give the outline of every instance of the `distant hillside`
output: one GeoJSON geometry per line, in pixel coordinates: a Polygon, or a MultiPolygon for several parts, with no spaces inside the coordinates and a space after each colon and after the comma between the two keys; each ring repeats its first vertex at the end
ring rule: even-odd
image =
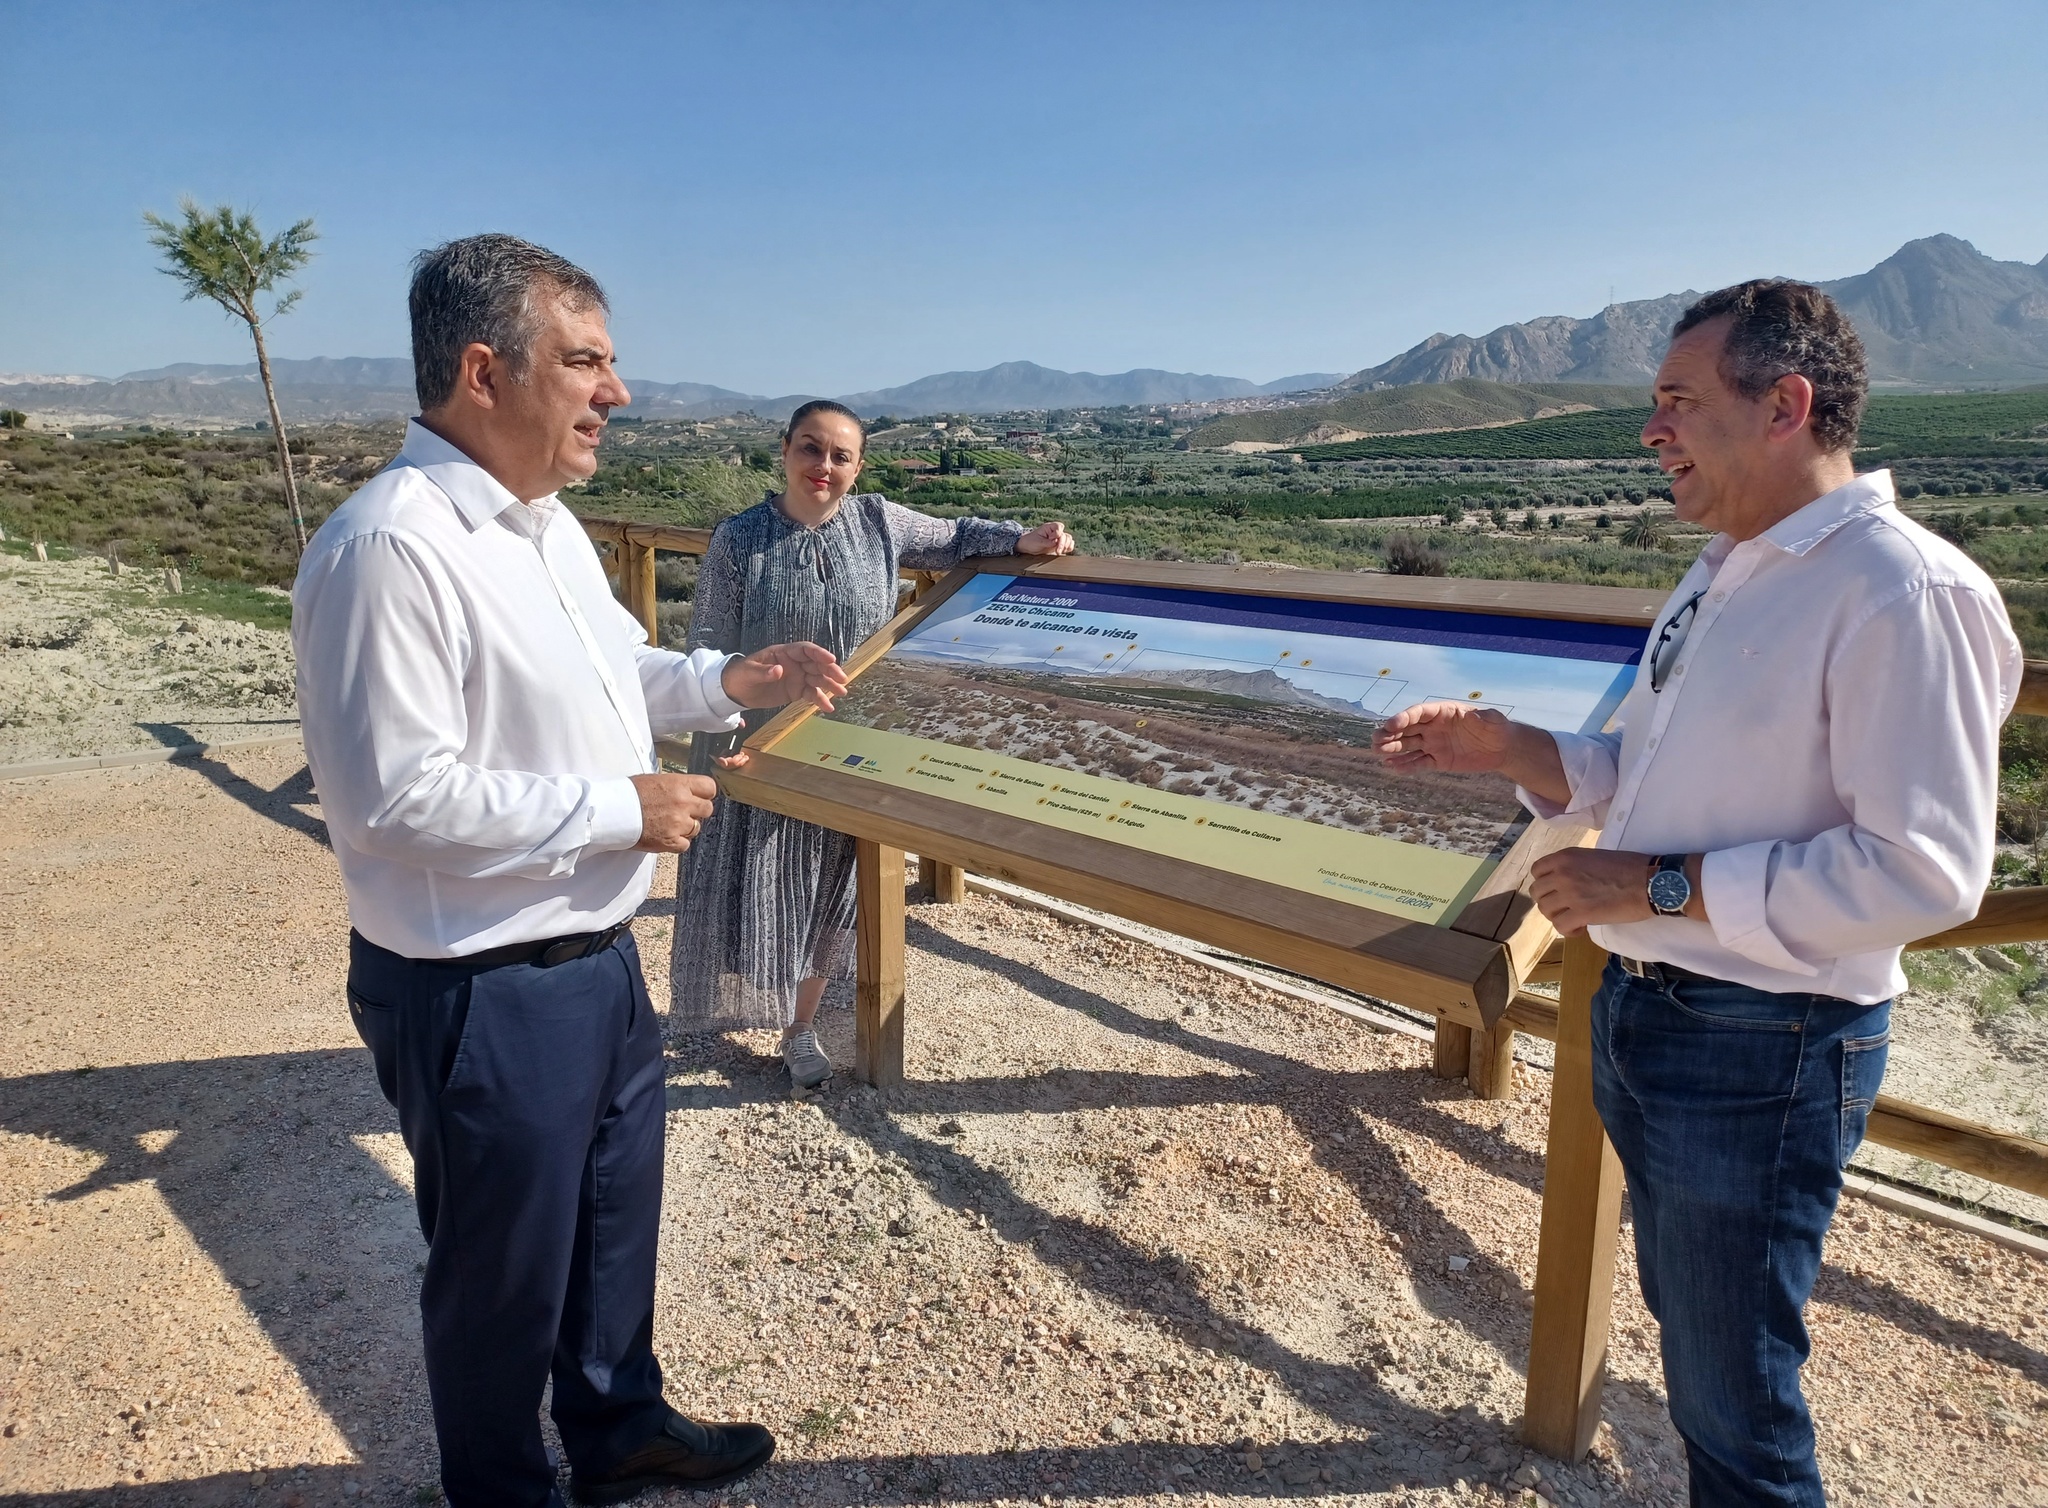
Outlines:
{"type": "Polygon", "coordinates": [[[1359,717],[1369,716],[1362,704],[1308,690],[1269,669],[1248,672],[1209,667],[1171,670],[1146,670],[1104,678],[1107,684],[1146,685],[1167,685],[1217,695],[1231,696],[1266,703],[1312,707],[1359,717]]]}
{"type": "Polygon", "coordinates": [[[1305,373],[1278,379],[1258,386],[1257,391],[1260,395],[1276,395],[1305,392],[1311,392],[1333,387],[1344,380],[1346,373],[1305,373]]]}
{"type": "MultiPolygon", "coordinates": [[[[1997,393],[1877,395],[1870,401],[1859,438],[1858,466],[1885,464],[1904,456],[1971,455],[2048,456],[2048,387],[1997,393]]],[[[1502,426],[1426,434],[1387,435],[1302,449],[1301,454],[1312,460],[1416,459],[1468,460],[1647,459],[1639,434],[1652,411],[1647,407],[1619,407],[1502,426]]]]}
{"type": "Polygon", "coordinates": [[[806,399],[802,396],[775,398],[753,395],[702,383],[660,383],[628,377],[626,381],[634,402],[621,413],[631,417],[699,420],[716,418],[742,412],[752,412],[764,418],[782,420],[806,399]]]}
{"type": "MultiPolygon", "coordinates": [[[[840,400],[865,416],[892,414],[975,413],[1169,404],[1258,396],[1269,390],[1242,378],[1141,369],[1111,375],[1053,370],[1020,360],[979,371],[941,373],[897,387],[848,395],[840,400]]],[[[1306,378],[1285,380],[1323,382],[1327,374],[1309,374],[1306,378]]]]}
{"type": "Polygon", "coordinates": [[[1640,432],[1653,411],[1644,405],[1577,412],[1507,425],[1423,434],[1387,435],[1303,448],[1300,453],[1309,460],[1413,459],[1560,460],[1619,459],[1648,460],[1651,454],[1640,443],[1640,432]]]}
{"type": "Polygon", "coordinates": [[[1435,384],[1413,385],[1353,393],[1332,403],[1219,417],[1195,429],[1185,440],[1190,448],[1218,448],[1235,443],[1277,445],[1328,444],[1363,436],[1432,430],[1452,430],[1511,423],[1588,408],[1610,408],[1641,404],[1648,397],[1644,387],[1607,387],[1595,384],[1509,384],[1470,378],[1435,384]]]}
{"type": "Polygon", "coordinates": [[[1451,382],[1472,377],[1507,384],[1572,383],[1624,384],[1647,390],[1668,341],[1670,327],[1698,295],[1690,291],[1657,299],[1613,305],[1588,319],[1553,316],[1501,327],[1483,337],[1436,334],[1386,363],[1356,373],[1339,385],[1344,390],[1366,391],[1390,385],[1451,382]]]}
{"type": "MultiPolygon", "coordinates": [[[[1869,272],[1818,284],[1841,302],[1865,343],[1874,385],[1964,388],[2048,380],[2048,257],[2038,264],[1997,261],[1952,235],[1937,235],[1908,243],[1869,272]]],[[[1551,316],[1501,327],[1482,337],[1437,334],[1386,362],[1356,373],[1341,386],[1365,391],[1390,384],[1441,383],[1472,377],[1510,383],[1574,382],[1648,384],[1668,342],[1669,328],[1698,294],[1689,292],[1611,306],[1588,319],[1551,316]]]]}
{"type": "MultiPolygon", "coordinates": [[[[903,386],[849,395],[840,400],[864,415],[998,412],[1162,404],[1272,395],[1330,387],[1342,374],[1309,372],[1259,385],[1241,378],[1142,369],[1113,375],[1067,372],[1015,361],[981,371],[937,374],[903,386]]],[[[180,364],[107,378],[71,375],[0,376],[0,404],[68,422],[112,421],[254,423],[267,413],[255,365],[180,364]]],[[[349,357],[272,362],[287,421],[370,419],[411,415],[417,408],[409,359],[349,357]]],[[[757,395],[700,383],[662,383],[627,377],[634,402],[622,412],[629,417],[702,420],[747,411],[778,422],[816,394],[757,395]]]]}
{"type": "MultiPolygon", "coordinates": [[[[349,387],[409,391],[413,385],[413,367],[409,358],[324,357],[307,359],[272,359],[272,376],[280,389],[297,387],[349,387]]],[[[256,383],[259,370],[254,362],[230,365],[178,363],[165,367],[127,372],[114,381],[122,383],[145,383],[169,380],[184,380],[203,385],[226,383],[256,383]]]]}

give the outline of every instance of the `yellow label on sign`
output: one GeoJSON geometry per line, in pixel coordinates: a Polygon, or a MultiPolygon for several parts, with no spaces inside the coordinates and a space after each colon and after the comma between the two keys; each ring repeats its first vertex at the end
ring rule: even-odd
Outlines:
{"type": "Polygon", "coordinates": [[[811,716],[775,744],[774,755],[1075,832],[1428,924],[1448,925],[1496,866],[1494,861],[1278,816],[1232,805],[811,716]]]}

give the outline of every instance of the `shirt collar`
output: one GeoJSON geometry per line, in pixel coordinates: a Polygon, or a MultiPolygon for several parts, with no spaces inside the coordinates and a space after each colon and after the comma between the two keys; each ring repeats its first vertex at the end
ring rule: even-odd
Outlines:
{"type": "Polygon", "coordinates": [[[1882,469],[1858,476],[1849,483],[1817,498],[1758,537],[1788,554],[1802,556],[1843,525],[1896,501],[1890,470],[1882,469]]]}
{"type": "MultiPolygon", "coordinates": [[[[465,453],[415,420],[409,420],[399,460],[422,471],[451,501],[468,528],[474,531],[520,500],[465,453]]],[[[553,502],[553,495],[543,501],[553,502]]]]}

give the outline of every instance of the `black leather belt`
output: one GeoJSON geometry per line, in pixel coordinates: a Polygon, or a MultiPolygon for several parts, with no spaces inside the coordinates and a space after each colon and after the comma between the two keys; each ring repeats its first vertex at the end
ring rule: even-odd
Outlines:
{"type": "Polygon", "coordinates": [[[528,963],[547,968],[600,953],[610,948],[628,929],[630,923],[622,922],[596,933],[578,934],[561,938],[513,944],[451,959],[428,961],[474,968],[492,968],[528,963]]]}

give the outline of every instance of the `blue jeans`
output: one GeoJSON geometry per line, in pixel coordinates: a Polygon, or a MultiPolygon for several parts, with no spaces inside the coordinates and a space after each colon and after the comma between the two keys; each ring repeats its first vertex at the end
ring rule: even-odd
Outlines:
{"type": "Polygon", "coordinates": [[[372,1054],[380,1088],[395,1107],[414,1166],[417,1210],[428,1251],[420,1297],[426,1366],[449,1508],[562,1508],[537,1418],[544,1387],[553,1380],[552,1412],[572,1467],[601,1475],[652,1437],[668,1419],[652,1336],[666,1104],[661,1040],[630,933],[600,954],[546,968],[524,963],[493,968],[402,958],[352,933],[348,996],[353,1022],[372,1054]]]}
{"type": "Polygon", "coordinates": [[[1640,1278],[1646,1305],[1661,1325],[1663,1362],[1672,1418],[1687,1447],[1694,1508],[1823,1508],[1825,1501],[1799,1371],[1811,1348],[1802,1313],[1815,1281],[1846,1164],[1861,1139],[1886,1063],[1890,1002],[1867,1006],[1813,994],[1775,994],[1652,965],[1653,978],[1636,978],[1612,961],[1591,1006],[1595,1104],[1622,1164],[1631,1200],[1640,1278]]]}

